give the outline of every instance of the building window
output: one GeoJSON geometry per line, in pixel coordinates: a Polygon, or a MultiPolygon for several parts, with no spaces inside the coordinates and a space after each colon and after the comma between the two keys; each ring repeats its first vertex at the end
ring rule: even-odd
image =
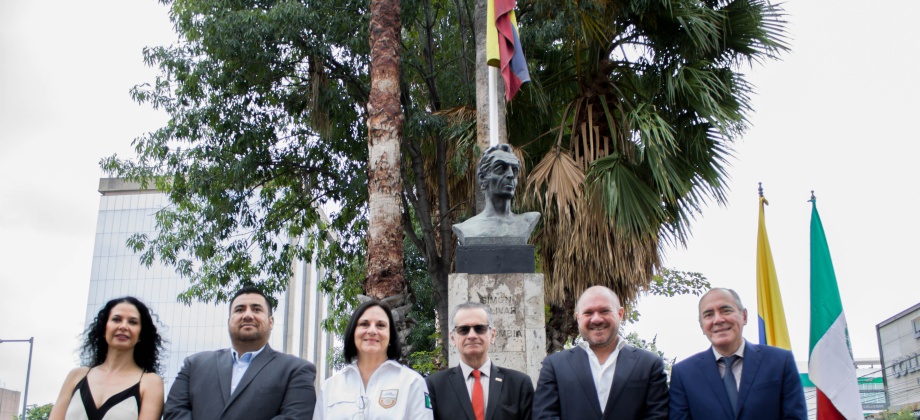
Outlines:
{"type": "Polygon", "coordinates": [[[920,315],[912,320],[912,324],[915,338],[920,338],[920,315]]]}

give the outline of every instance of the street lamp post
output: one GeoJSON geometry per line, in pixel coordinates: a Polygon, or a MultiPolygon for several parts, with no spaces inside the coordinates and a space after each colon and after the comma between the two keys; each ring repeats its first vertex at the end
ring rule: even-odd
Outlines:
{"type": "Polygon", "coordinates": [[[0,339],[0,344],[7,342],[28,342],[30,345],[30,349],[28,362],[27,369],[27,374],[25,388],[23,398],[23,402],[22,415],[21,420],[26,420],[27,401],[30,375],[32,355],[33,345],[34,341],[34,337],[31,337],[27,340],[8,340],[0,339]]]}

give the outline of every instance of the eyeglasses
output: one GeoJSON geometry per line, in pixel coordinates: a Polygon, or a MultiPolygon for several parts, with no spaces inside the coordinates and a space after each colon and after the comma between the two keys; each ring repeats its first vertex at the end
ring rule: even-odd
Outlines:
{"type": "Polygon", "coordinates": [[[456,326],[455,329],[456,332],[461,335],[465,335],[469,334],[471,329],[475,331],[476,334],[484,334],[489,330],[490,326],[483,324],[473,325],[456,326]]]}
{"type": "Polygon", "coordinates": [[[368,399],[366,396],[360,396],[356,401],[357,408],[359,409],[359,412],[355,414],[352,418],[352,420],[361,420],[365,419],[365,415],[364,411],[367,407],[368,399]]]}

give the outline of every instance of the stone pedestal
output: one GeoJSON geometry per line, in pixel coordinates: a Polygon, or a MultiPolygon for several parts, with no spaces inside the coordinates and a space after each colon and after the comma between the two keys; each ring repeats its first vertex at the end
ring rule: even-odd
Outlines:
{"type": "MultiPolygon", "coordinates": [[[[457,305],[466,301],[483,303],[489,306],[492,312],[496,331],[496,339],[489,352],[490,357],[494,364],[523,372],[529,375],[536,385],[543,359],[546,355],[544,288],[544,278],[542,274],[534,273],[477,274],[455,273],[449,276],[449,307],[453,308],[457,305]]],[[[453,367],[459,365],[459,352],[452,344],[449,359],[449,366],[453,367]]]]}

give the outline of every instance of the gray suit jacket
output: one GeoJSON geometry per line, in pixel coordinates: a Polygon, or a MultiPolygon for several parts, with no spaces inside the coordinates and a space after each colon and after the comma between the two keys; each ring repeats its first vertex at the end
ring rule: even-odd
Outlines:
{"type": "MultiPolygon", "coordinates": [[[[520,372],[510,369],[499,367],[493,363],[490,370],[488,403],[485,413],[485,420],[530,420],[534,390],[531,378],[520,372]]],[[[434,412],[435,419],[462,419],[475,420],[470,395],[460,367],[455,367],[430,375],[426,380],[434,412]]]]}
{"type": "Polygon", "coordinates": [[[164,409],[164,420],[184,420],[233,419],[246,420],[295,419],[299,420],[312,418],[316,397],[314,385],[316,371],[313,364],[294,356],[278,352],[267,346],[251,363],[231,396],[230,392],[232,365],[232,357],[229,349],[197,353],[185,359],[184,364],[170,390],[164,409]]]}

